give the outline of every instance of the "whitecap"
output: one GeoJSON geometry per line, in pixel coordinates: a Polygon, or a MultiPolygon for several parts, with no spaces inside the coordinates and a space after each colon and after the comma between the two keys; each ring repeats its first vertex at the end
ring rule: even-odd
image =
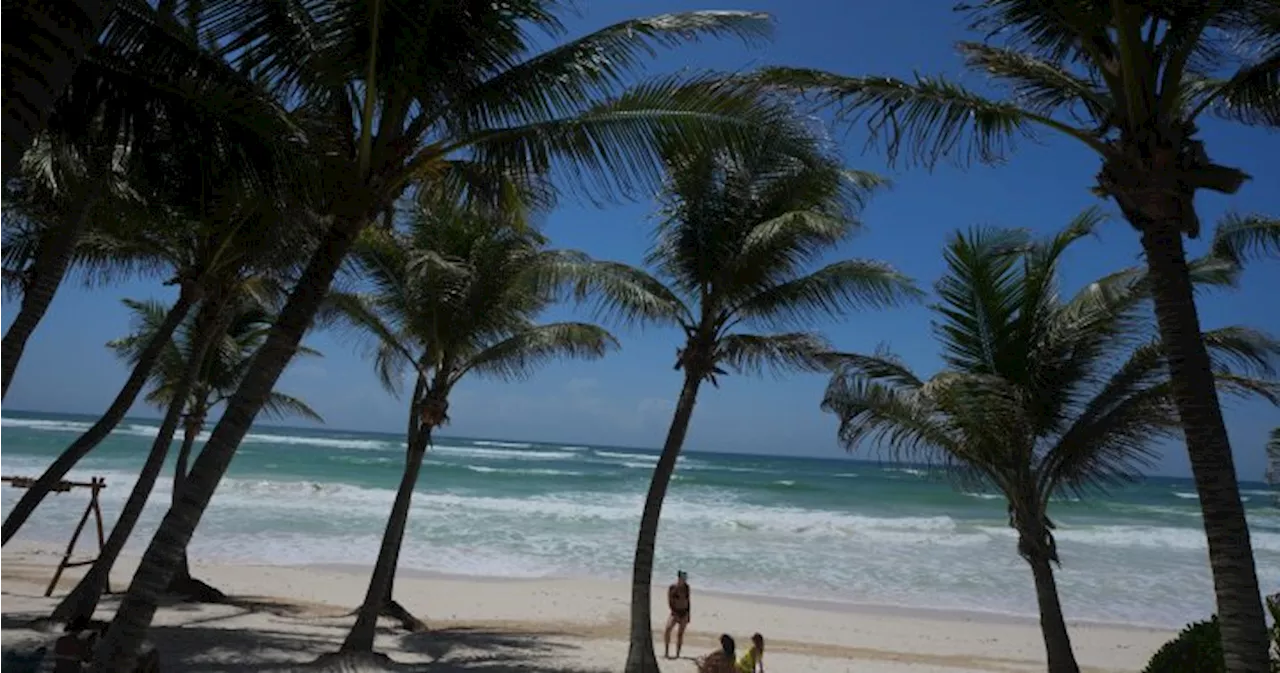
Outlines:
{"type": "Polygon", "coordinates": [[[533,448],[533,445],[528,443],[510,442],[487,440],[481,441],[473,441],[472,444],[479,446],[484,446],[504,448],[523,449],[528,449],[533,448]]]}
{"type": "Polygon", "coordinates": [[[646,460],[655,463],[659,460],[659,456],[651,454],[634,453],[603,451],[597,450],[593,452],[595,456],[606,458],[611,458],[625,460],[646,460]]]}
{"type": "Polygon", "coordinates": [[[19,427],[35,430],[69,432],[84,432],[91,427],[92,423],[72,421],[62,421],[0,417],[0,426],[19,427]]]}
{"type": "Polygon", "coordinates": [[[527,469],[517,468],[502,468],[485,466],[469,465],[463,465],[467,469],[478,473],[491,474],[497,473],[502,474],[537,475],[542,476],[581,476],[585,473],[574,471],[539,468],[531,468],[527,469]]]}
{"type": "Polygon", "coordinates": [[[525,450],[490,448],[479,448],[444,445],[433,446],[432,451],[447,455],[496,460],[564,460],[573,459],[576,454],[564,451],[525,450]]]}

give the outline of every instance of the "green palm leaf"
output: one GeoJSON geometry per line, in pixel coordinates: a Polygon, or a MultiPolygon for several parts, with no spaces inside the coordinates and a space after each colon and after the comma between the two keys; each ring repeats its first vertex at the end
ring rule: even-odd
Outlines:
{"type": "MultiPolygon", "coordinates": [[[[822,406],[840,419],[839,440],[847,449],[880,448],[895,458],[944,465],[949,475],[966,483],[977,480],[1004,492],[1017,519],[1044,520],[1051,497],[1065,491],[1078,494],[1131,481],[1156,457],[1159,439],[1178,436],[1181,428],[1163,350],[1143,302],[1148,300],[1141,271],[1129,270],[1089,286],[1075,296],[1063,297],[1056,288],[1062,253],[1093,230],[1098,218],[1088,213],[1045,240],[1033,241],[1023,231],[978,230],[954,237],[946,250],[947,272],[938,283],[937,330],[944,353],[945,369],[926,381],[889,354],[840,354],[822,406]]],[[[1244,327],[1228,327],[1203,334],[1221,393],[1280,401],[1275,363],[1280,362],[1280,344],[1268,334],[1244,327]]],[[[1051,535],[1041,549],[1055,559],[1051,535]]]]}
{"type": "Polygon", "coordinates": [[[864,120],[870,132],[869,143],[882,143],[891,163],[904,154],[912,162],[932,166],[941,158],[952,157],[962,165],[976,160],[988,163],[1000,161],[1020,140],[1033,138],[1036,125],[1046,126],[1076,138],[1097,149],[1102,147],[1086,130],[1065,124],[1012,103],[987,98],[943,78],[917,75],[913,82],[889,77],[845,77],[817,71],[775,67],[762,70],[758,79],[768,85],[813,92],[823,106],[835,106],[844,120],[857,123],[864,120]]]}
{"type": "Polygon", "coordinates": [[[506,380],[515,380],[529,377],[537,367],[563,357],[586,359],[598,359],[619,347],[617,340],[604,329],[596,325],[581,323],[551,323],[522,330],[503,340],[489,345],[468,358],[466,363],[454,376],[455,381],[469,372],[506,380]]]}
{"type": "Polygon", "coordinates": [[[997,80],[1010,86],[1013,97],[1028,109],[1043,115],[1061,112],[1069,113],[1080,106],[1092,118],[1102,117],[1113,105],[1109,93],[1088,79],[1077,76],[1061,64],[1010,48],[970,42],[962,42],[957,46],[969,69],[984,71],[997,80]]]}
{"type": "Polygon", "coordinates": [[[795,372],[824,372],[830,370],[835,360],[831,345],[821,335],[805,332],[762,335],[746,334],[730,334],[720,340],[716,359],[726,367],[740,374],[759,375],[769,370],[777,376],[795,372]]]}
{"type": "Polygon", "coordinates": [[[723,11],[699,11],[626,20],[541,53],[502,72],[452,106],[464,117],[462,122],[466,127],[482,129],[505,125],[515,120],[550,120],[587,101],[609,96],[641,67],[643,58],[652,58],[659,47],[675,47],[686,41],[707,37],[739,37],[749,42],[769,36],[771,26],[769,16],[758,13],[723,11]]]}
{"type": "Polygon", "coordinates": [[[262,412],[267,418],[276,419],[283,419],[293,417],[303,418],[318,423],[324,422],[322,417],[301,399],[285,394],[273,391],[263,407],[262,412]]]}
{"type": "Polygon", "coordinates": [[[730,310],[730,315],[748,322],[776,326],[810,323],[814,315],[842,316],[857,310],[895,306],[923,296],[912,280],[885,263],[873,260],[843,260],[825,266],[807,275],[775,285],[750,297],[730,310]]]}
{"type": "Polygon", "coordinates": [[[1229,214],[1220,221],[1215,229],[1210,251],[1210,257],[1229,261],[1237,266],[1257,257],[1280,257],[1280,220],[1264,216],[1229,214]]]}

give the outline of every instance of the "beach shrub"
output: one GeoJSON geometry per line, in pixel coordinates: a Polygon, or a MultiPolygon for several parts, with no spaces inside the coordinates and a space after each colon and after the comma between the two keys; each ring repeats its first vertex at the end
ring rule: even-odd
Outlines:
{"type": "Polygon", "coordinates": [[[1225,666],[1219,625],[1216,615],[1208,620],[1188,625],[1172,640],[1168,642],[1158,650],[1142,673],[1225,673],[1225,666]]]}

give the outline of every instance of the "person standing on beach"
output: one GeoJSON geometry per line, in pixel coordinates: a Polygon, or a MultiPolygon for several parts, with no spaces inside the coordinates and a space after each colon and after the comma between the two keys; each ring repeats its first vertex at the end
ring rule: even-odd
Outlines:
{"type": "Polygon", "coordinates": [[[756,633],[751,637],[752,646],[736,664],[737,673],[765,673],[763,661],[764,645],[764,641],[763,637],[760,633],[756,633]]]}
{"type": "Polygon", "coordinates": [[[680,658],[685,630],[690,621],[691,613],[690,587],[687,581],[687,573],[681,569],[677,574],[677,581],[668,588],[668,600],[670,615],[664,633],[664,658],[670,659],[670,641],[673,628],[677,629],[676,642],[676,658],[680,658]]]}

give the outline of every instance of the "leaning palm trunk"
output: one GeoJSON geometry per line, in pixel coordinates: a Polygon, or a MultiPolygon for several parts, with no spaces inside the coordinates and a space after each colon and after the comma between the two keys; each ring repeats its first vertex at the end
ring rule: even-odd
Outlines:
{"type": "MultiPolygon", "coordinates": [[[[406,631],[426,631],[426,624],[406,609],[396,599],[396,572],[399,567],[399,555],[403,545],[396,545],[396,555],[388,560],[387,564],[392,574],[387,581],[387,593],[384,597],[379,615],[397,620],[406,631]]],[[[417,400],[422,399],[422,393],[427,386],[420,375],[413,387],[413,403],[408,414],[408,431],[405,436],[411,440],[416,437],[421,424],[419,415],[415,411],[417,400]]],[[[407,444],[404,448],[404,465],[413,461],[413,444],[407,444]]],[[[364,604],[355,610],[357,614],[364,608],[364,604]]]]}
{"type": "Polygon", "coordinates": [[[16,174],[21,158],[38,132],[44,129],[54,103],[69,83],[80,62],[97,39],[116,4],[116,0],[27,0],[23,2],[5,2],[6,24],[4,43],[5,61],[3,76],[3,175],[5,180],[16,174]]]}
{"type": "MultiPolygon", "coordinates": [[[[390,560],[391,576],[387,582],[385,595],[380,614],[399,621],[404,629],[413,632],[425,631],[427,627],[425,623],[410,612],[394,598],[395,575],[398,569],[398,563],[401,547],[397,546],[394,558],[390,560]]],[[[407,448],[406,455],[406,464],[414,459],[412,458],[413,448],[407,448]]],[[[414,399],[418,399],[416,394],[414,399]]]]}
{"type": "Polygon", "coordinates": [[[55,622],[69,623],[91,618],[106,588],[112,568],[138,521],[163,467],[190,393],[203,365],[204,357],[218,332],[217,303],[206,303],[201,322],[206,325],[199,335],[190,361],[177,386],[142,470],[97,560],[71,593],[55,608],[52,618],[55,622]]]}
{"type": "Polygon", "coordinates": [[[41,243],[31,269],[31,282],[24,291],[18,314],[4,335],[0,351],[0,377],[0,399],[6,396],[27,342],[46,313],[71,264],[79,238],[89,220],[90,211],[94,198],[84,200],[58,231],[47,235],[41,243]]]}
{"type": "Polygon", "coordinates": [[[241,385],[228,401],[221,419],[212,432],[187,476],[179,502],[167,512],[142,558],[138,569],[95,658],[93,669],[96,673],[131,673],[136,665],[138,652],[162,595],[168,586],[194,532],[238,446],[249,430],[256,415],[266,403],[276,382],[295,353],[304,334],[311,324],[338,270],[368,218],[360,214],[339,219],[321,242],[260,349],[249,366],[241,385]]]}
{"type": "Polygon", "coordinates": [[[398,569],[399,549],[397,549],[396,557],[390,562],[391,577],[388,583],[380,615],[399,620],[402,628],[411,632],[418,632],[428,630],[425,622],[414,615],[394,598],[395,575],[398,569]]]}
{"type": "MultiPolygon", "coordinates": [[[[171,502],[171,507],[179,502],[192,451],[204,424],[205,411],[201,401],[205,398],[200,392],[193,396],[195,406],[188,409],[184,423],[184,434],[183,441],[175,462],[171,502]]],[[[184,549],[182,555],[168,588],[168,592],[197,602],[214,603],[224,602],[227,598],[224,593],[212,586],[192,576],[187,553],[184,549]]]]}
{"type": "Polygon", "coordinates": [[[412,496],[427,447],[430,443],[432,426],[424,423],[411,440],[401,482],[385,529],[378,556],[364,600],[357,614],[357,620],[339,650],[345,653],[373,652],[377,618],[386,608],[391,597],[390,592],[409,514],[412,496]]]}
{"type": "Polygon", "coordinates": [[[3,523],[1,544],[6,543],[13,537],[52,489],[78,462],[98,445],[123,419],[146,383],[152,368],[194,301],[194,293],[185,288],[140,355],[128,379],[104,415],[89,429],[74,441],[45,471],[23,495],[3,523]]]}
{"type": "Polygon", "coordinates": [[[655,468],[644,506],[634,559],[631,604],[630,648],[625,668],[626,673],[651,673],[659,670],[654,648],[651,618],[651,589],[656,540],[663,502],[689,427],[702,377],[699,373],[686,370],[685,381],[660,458],[655,468]]]}
{"type": "Polygon", "coordinates": [[[1155,314],[1169,366],[1174,400],[1181,420],[1201,507],[1213,577],[1227,671],[1269,671],[1267,633],[1251,540],[1210,360],[1204,344],[1179,227],[1157,224],[1142,229],[1142,242],[1150,271],[1155,314]]]}

